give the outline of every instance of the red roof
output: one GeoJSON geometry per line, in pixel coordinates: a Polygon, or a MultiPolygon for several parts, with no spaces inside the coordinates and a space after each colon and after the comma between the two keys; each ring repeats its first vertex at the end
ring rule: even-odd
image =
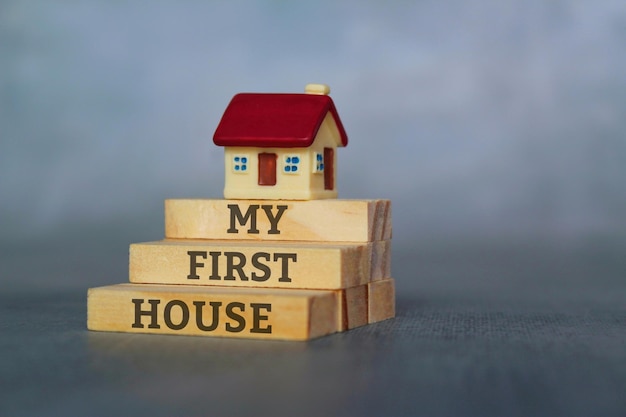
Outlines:
{"type": "Polygon", "coordinates": [[[304,94],[248,93],[241,93],[234,96],[225,111],[214,135],[214,143],[219,146],[283,147],[307,147],[312,144],[327,113],[331,113],[340,134],[342,146],[347,146],[348,139],[331,97],[326,95],[304,94]]]}

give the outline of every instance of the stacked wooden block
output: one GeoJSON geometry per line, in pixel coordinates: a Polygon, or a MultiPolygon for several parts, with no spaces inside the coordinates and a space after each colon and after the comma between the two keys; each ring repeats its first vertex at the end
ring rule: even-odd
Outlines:
{"type": "Polygon", "coordinates": [[[130,246],[129,274],[130,283],[90,289],[88,295],[88,326],[89,330],[296,340],[306,340],[391,318],[395,315],[394,281],[391,277],[391,209],[389,200],[329,200],[300,201],[268,200],[165,200],[165,239],[157,242],[137,243],[130,246]]]}

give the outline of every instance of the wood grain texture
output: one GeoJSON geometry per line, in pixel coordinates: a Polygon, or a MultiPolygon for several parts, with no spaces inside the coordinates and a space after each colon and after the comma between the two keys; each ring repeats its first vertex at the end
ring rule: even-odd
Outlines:
{"type": "Polygon", "coordinates": [[[368,312],[369,308],[368,297],[368,284],[358,286],[337,291],[338,312],[338,328],[342,331],[351,329],[368,324],[368,312]]]}
{"type": "Polygon", "coordinates": [[[328,244],[305,242],[247,242],[167,239],[162,241],[131,244],[130,249],[129,276],[132,283],[153,284],[172,284],[213,286],[318,289],[332,289],[349,288],[387,277],[390,263],[390,241],[359,244],[349,243],[334,243],[328,244]]]}
{"type": "Polygon", "coordinates": [[[169,199],[165,201],[165,238],[188,239],[269,240],[286,241],[347,242],[368,242],[391,239],[392,230],[391,213],[391,202],[387,200],[342,200],[338,199],[299,201],[272,200],[169,199]]]}
{"type": "Polygon", "coordinates": [[[368,290],[368,323],[374,323],[395,317],[395,281],[390,278],[380,281],[372,282],[367,284],[368,290]]]}
{"type": "Polygon", "coordinates": [[[90,289],[88,293],[88,329],[98,331],[216,336],[223,337],[294,340],[307,340],[339,331],[337,317],[339,313],[336,291],[279,290],[206,287],[202,288],[186,286],[118,284],[90,289]]]}
{"type": "Polygon", "coordinates": [[[370,262],[370,281],[375,281],[385,279],[391,277],[391,240],[384,240],[371,243],[372,248],[370,262]]]}

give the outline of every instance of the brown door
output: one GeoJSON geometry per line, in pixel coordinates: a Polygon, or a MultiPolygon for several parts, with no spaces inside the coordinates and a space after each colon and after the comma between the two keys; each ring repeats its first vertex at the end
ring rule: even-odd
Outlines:
{"type": "Polygon", "coordinates": [[[327,190],[334,190],[334,148],[324,148],[324,188],[327,190]]]}
{"type": "Polygon", "coordinates": [[[277,156],[275,153],[260,153],[258,156],[259,166],[258,185],[267,186],[272,186],[276,185],[276,178],[277,156]]]}

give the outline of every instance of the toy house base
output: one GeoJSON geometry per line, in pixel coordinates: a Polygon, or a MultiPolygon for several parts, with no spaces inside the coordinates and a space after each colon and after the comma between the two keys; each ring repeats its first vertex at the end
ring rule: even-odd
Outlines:
{"type": "MultiPolygon", "coordinates": [[[[284,198],[287,199],[285,196],[287,187],[284,187],[277,191],[254,188],[233,187],[231,188],[225,188],[223,192],[225,199],[258,199],[267,198],[268,195],[276,199],[284,198]]],[[[288,192],[288,200],[302,200],[300,201],[327,199],[335,199],[337,196],[337,191],[333,190],[308,190],[290,189],[288,192]]]]}

